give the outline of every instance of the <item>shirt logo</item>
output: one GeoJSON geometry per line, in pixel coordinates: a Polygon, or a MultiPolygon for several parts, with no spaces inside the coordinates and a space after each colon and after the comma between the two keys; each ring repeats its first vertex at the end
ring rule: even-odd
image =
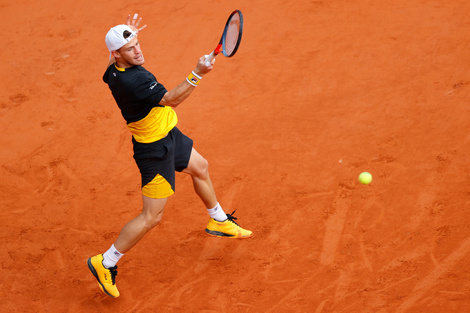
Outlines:
{"type": "Polygon", "coordinates": [[[150,89],[152,89],[159,84],[157,82],[153,82],[152,84],[151,82],[150,89]]]}

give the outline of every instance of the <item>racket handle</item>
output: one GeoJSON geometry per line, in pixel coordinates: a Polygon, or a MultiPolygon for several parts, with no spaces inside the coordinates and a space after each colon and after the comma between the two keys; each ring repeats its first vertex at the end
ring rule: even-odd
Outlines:
{"type": "Polygon", "coordinates": [[[207,56],[205,60],[205,64],[206,66],[210,66],[212,61],[216,56],[213,50],[210,55],[207,56]]]}

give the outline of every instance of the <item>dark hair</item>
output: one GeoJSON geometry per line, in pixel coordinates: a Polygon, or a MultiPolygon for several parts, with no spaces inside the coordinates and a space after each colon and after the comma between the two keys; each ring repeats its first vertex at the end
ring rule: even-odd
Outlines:
{"type": "Polygon", "coordinates": [[[123,37],[126,39],[133,34],[129,31],[127,30],[126,29],[123,33],[123,37]]]}

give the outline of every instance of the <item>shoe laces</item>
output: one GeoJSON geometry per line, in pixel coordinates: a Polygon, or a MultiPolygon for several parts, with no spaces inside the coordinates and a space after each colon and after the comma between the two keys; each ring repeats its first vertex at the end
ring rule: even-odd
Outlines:
{"type": "Polygon", "coordinates": [[[117,266],[115,266],[107,269],[110,271],[112,282],[113,285],[115,285],[115,278],[117,275],[117,266]]]}
{"type": "Polygon", "coordinates": [[[232,215],[236,212],[236,210],[234,211],[230,214],[225,214],[227,215],[227,219],[236,225],[239,226],[239,225],[234,221],[238,219],[232,215]]]}

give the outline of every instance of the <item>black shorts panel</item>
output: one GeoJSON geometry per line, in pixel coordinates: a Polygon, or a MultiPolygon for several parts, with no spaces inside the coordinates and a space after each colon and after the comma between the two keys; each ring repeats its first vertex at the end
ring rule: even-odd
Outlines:
{"type": "MultiPolygon", "coordinates": [[[[185,135],[175,126],[165,138],[152,143],[142,143],[136,142],[133,138],[134,158],[141,174],[143,187],[151,182],[155,179],[157,175],[161,175],[171,186],[173,193],[175,190],[175,171],[183,171],[188,165],[194,141],[185,135]]],[[[152,186],[152,188],[158,188],[158,186],[152,186]]]]}

